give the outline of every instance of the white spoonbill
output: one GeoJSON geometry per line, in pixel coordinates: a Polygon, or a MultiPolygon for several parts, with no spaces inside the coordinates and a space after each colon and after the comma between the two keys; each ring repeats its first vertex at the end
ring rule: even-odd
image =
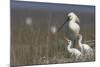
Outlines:
{"type": "Polygon", "coordinates": [[[80,31],[80,27],[78,23],[80,23],[80,21],[78,17],[75,13],[71,12],[68,14],[68,18],[67,21],[68,21],[65,27],[66,36],[71,40],[72,40],[73,46],[75,48],[79,48],[79,46],[77,44],[77,38],[80,31]]]}
{"type": "Polygon", "coordinates": [[[66,21],[59,27],[57,32],[59,32],[65,24],[65,29],[66,37],[68,37],[72,42],[72,47],[79,49],[79,45],[77,45],[77,38],[80,31],[80,26],[79,25],[80,21],[78,17],[74,12],[69,12],[71,13],[68,13],[67,17],[68,17],[66,21]]]}
{"type": "Polygon", "coordinates": [[[85,55],[91,56],[95,53],[93,53],[93,49],[87,44],[82,44],[82,35],[79,34],[78,41],[78,43],[81,49],[81,52],[85,55]]]}
{"type": "Polygon", "coordinates": [[[80,59],[78,58],[82,57],[82,54],[79,50],[75,48],[71,48],[72,42],[71,40],[65,39],[68,43],[67,49],[69,53],[70,53],[72,57],[75,57],[75,59],[80,59]]]}
{"type": "Polygon", "coordinates": [[[80,31],[80,26],[79,25],[80,21],[78,17],[74,12],[69,12],[71,13],[68,13],[67,17],[68,17],[66,21],[59,27],[57,32],[59,32],[65,24],[65,32],[67,37],[72,41],[74,49],[75,48],[79,48],[79,46],[77,44],[77,40],[76,40],[80,31]]]}

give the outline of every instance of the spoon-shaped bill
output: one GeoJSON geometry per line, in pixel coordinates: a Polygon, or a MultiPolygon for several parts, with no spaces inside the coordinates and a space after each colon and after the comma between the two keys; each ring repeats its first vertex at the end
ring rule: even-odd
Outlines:
{"type": "Polygon", "coordinates": [[[67,18],[67,19],[58,29],[57,31],[58,33],[67,22],[68,20],[69,22],[69,18],[67,18]]]}

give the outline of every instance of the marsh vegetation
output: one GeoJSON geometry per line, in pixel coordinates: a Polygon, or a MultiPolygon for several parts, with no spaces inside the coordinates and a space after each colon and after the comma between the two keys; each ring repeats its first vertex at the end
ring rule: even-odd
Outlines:
{"type": "MultiPolygon", "coordinates": [[[[60,32],[54,35],[55,34],[52,34],[50,30],[51,26],[55,25],[57,28],[66,20],[65,16],[65,12],[64,11],[59,9],[55,10],[54,9],[50,10],[46,9],[35,9],[37,8],[31,9],[24,9],[12,8],[11,11],[11,65],[25,65],[48,64],[62,63],[73,62],[90,61],[94,61],[95,59],[95,55],[93,55],[91,59],[87,59],[87,57],[83,58],[80,59],[82,60],[74,60],[74,58],[70,56],[70,54],[66,51],[65,40],[64,42],[65,31],[64,26],[60,32]],[[25,21],[27,17],[31,17],[32,18],[31,22],[32,22],[30,25],[25,23],[27,21],[25,21]]],[[[95,54],[95,21],[94,12],[79,12],[75,11],[75,12],[80,18],[80,24],[81,30],[80,32],[83,36],[83,41],[81,42],[89,44],[94,51],[95,54]]],[[[66,10],[66,14],[68,13],[66,10]]]]}

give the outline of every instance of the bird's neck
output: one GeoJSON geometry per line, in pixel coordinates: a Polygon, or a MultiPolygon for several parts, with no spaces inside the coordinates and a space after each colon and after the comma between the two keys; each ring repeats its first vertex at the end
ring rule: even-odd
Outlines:
{"type": "Polygon", "coordinates": [[[69,21],[71,22],[76,22],[76,18],[75,20],[74,18],[69,21]]]}
{"type": "Polygon", "coordinates": [[[72,42],[71,44],[70,42],[67,48],[69,52],[71,49],[72,42]]]}
{"type": "Polygon", "coordinates": [[[79,39],[78,42],[79,45],[82,46],[82,39],[79,39]]]}

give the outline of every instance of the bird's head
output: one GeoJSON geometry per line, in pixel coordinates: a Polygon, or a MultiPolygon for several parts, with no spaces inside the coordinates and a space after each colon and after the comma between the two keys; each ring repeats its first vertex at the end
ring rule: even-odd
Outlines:
{"type": "Polygon", "coordinates": [[[70,44],[72,41],[67,38],[64,38],[67,43],[70,44]]]}
{"type": "Polygon", "coordinates": [[[71,40],[67,40],[68,43],[71,43],[71,40]]]}
{"type": "Polygon", "coordinates": [[[74,12],[69,12],[71,13],[68,13],[67,17],[68,15],[68,19],[66,20],[74,20],[78,23],[80,23],[80,21],[78,17],[74,12]]]}

